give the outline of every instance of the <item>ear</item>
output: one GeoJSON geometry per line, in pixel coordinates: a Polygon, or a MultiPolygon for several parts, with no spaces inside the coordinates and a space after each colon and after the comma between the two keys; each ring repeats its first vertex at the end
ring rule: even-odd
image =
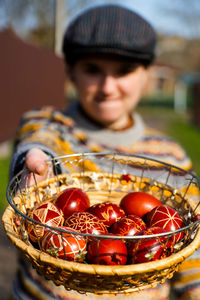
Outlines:
{"type": "Polygon", "coordinates": [[[144,89],[147,84],[149,76],[149,73],[147,68],[142,67],[141,72],[141,81],[142,89],[144,89]]]}

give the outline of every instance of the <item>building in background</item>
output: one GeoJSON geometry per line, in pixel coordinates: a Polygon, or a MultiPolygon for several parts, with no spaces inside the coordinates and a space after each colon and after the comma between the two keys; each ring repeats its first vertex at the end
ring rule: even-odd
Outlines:
{"type": "Polygon", "coordinates": [[[156,100],[160,101],[174,97],[176,83],[178,75],[180,71],[179,69],[171,65],[167,65],[166,63],[159,62],[155,62],[149,69],[149,76],[148,81],[145,92],[145,98],[153,98],[156,100]]]}
{"type": "Polygon", "coordinates": [[[0,67],[0,97],[1,101],[0,118],[0,142],[10,139],[14,136],[17,127],[22,113],[30,109],[44,105],[52,105],[62,109],[66,105],[64,96],[65,74],[65,68],[62,58],[56,56],[53,51],[26,43],[16,36],[13,32],[7,30],[5,31],[0,31],[0,67]]]}

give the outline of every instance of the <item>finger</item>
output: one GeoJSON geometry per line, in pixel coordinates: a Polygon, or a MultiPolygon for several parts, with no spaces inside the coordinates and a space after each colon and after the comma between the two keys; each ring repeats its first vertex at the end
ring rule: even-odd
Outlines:
{"type": "Polygon", "coordinates": [[[27,179],[27,185],[30,186],[36,184],[40,182],[44,179],[43,176],[37,175],[36,173],[33,177],[33,174],[30,174],[27,179]]]}
{"type": "Polygon", "coordinates": [[[44,161],[49,158],[48,157],[42,150],[35,148],[34,148],[29,151],[28,152],[26,156],[26,165],[28,168],[30,170],[35,173],[40,175],[44,174],[44,173],[47,168],[47,163],[44,161]]]}

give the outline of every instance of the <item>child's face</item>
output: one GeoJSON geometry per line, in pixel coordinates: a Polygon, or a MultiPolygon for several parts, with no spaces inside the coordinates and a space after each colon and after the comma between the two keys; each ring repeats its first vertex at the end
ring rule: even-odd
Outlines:
{"type": "Polygon", "coordinates": [[[125,127],[129,119],[130,112],[134,109],[139,101],[146,82],[147,72],[143,66],[121,60],[102,58],[88,57],[78,61],[71,69],[73,81],[74,81],[82,107],[90,117],[104,126],[113,129],[119,129],[125,127]]]}

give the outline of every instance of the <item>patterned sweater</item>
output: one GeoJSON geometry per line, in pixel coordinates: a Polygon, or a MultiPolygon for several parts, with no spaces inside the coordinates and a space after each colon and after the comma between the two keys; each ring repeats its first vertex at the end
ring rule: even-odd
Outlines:
{"type": "MultiPolygon", "coordinates": [[[[133,113],[134,123],[132,127],[123,131],[113,131],[103,128],[87,118],[81,110],[77,103],[71,105],[65,114],[51,107],[46,107],[25,113],[23,117],[17,133],[14,152],[11,163],[10,170],[10,177],[16,173],[23,167],[25,155],[28,150],[34,147],[40,148],[51,156],[88,152],[119,152],[132,154],[143,155],[176,165],[187,170],[191,170],[192,165],[190,160],[183,149],[177,142],[157,131],[146,127],[139,114],[133,113]]],[[[113,296],[117,300],[122,298],[139,300],[140,299],[169,299],[170,285],[172,285],[177,295],[178,299],[200,299],[200,256],[198,250],[191,259],[181,265],[181,272],[177,273],[172,283],[167,282],[154,288],[124,296],[125,295],[110,296],[112,295],[98,296],[93,294],[81,295],[74,291],[66,291],[62,286],[56,287],[53,283],[42,278],[22,259],[19,265],[19,273],[13,287],[13,299],[95,299],[111,299],[113,296]]]]}

